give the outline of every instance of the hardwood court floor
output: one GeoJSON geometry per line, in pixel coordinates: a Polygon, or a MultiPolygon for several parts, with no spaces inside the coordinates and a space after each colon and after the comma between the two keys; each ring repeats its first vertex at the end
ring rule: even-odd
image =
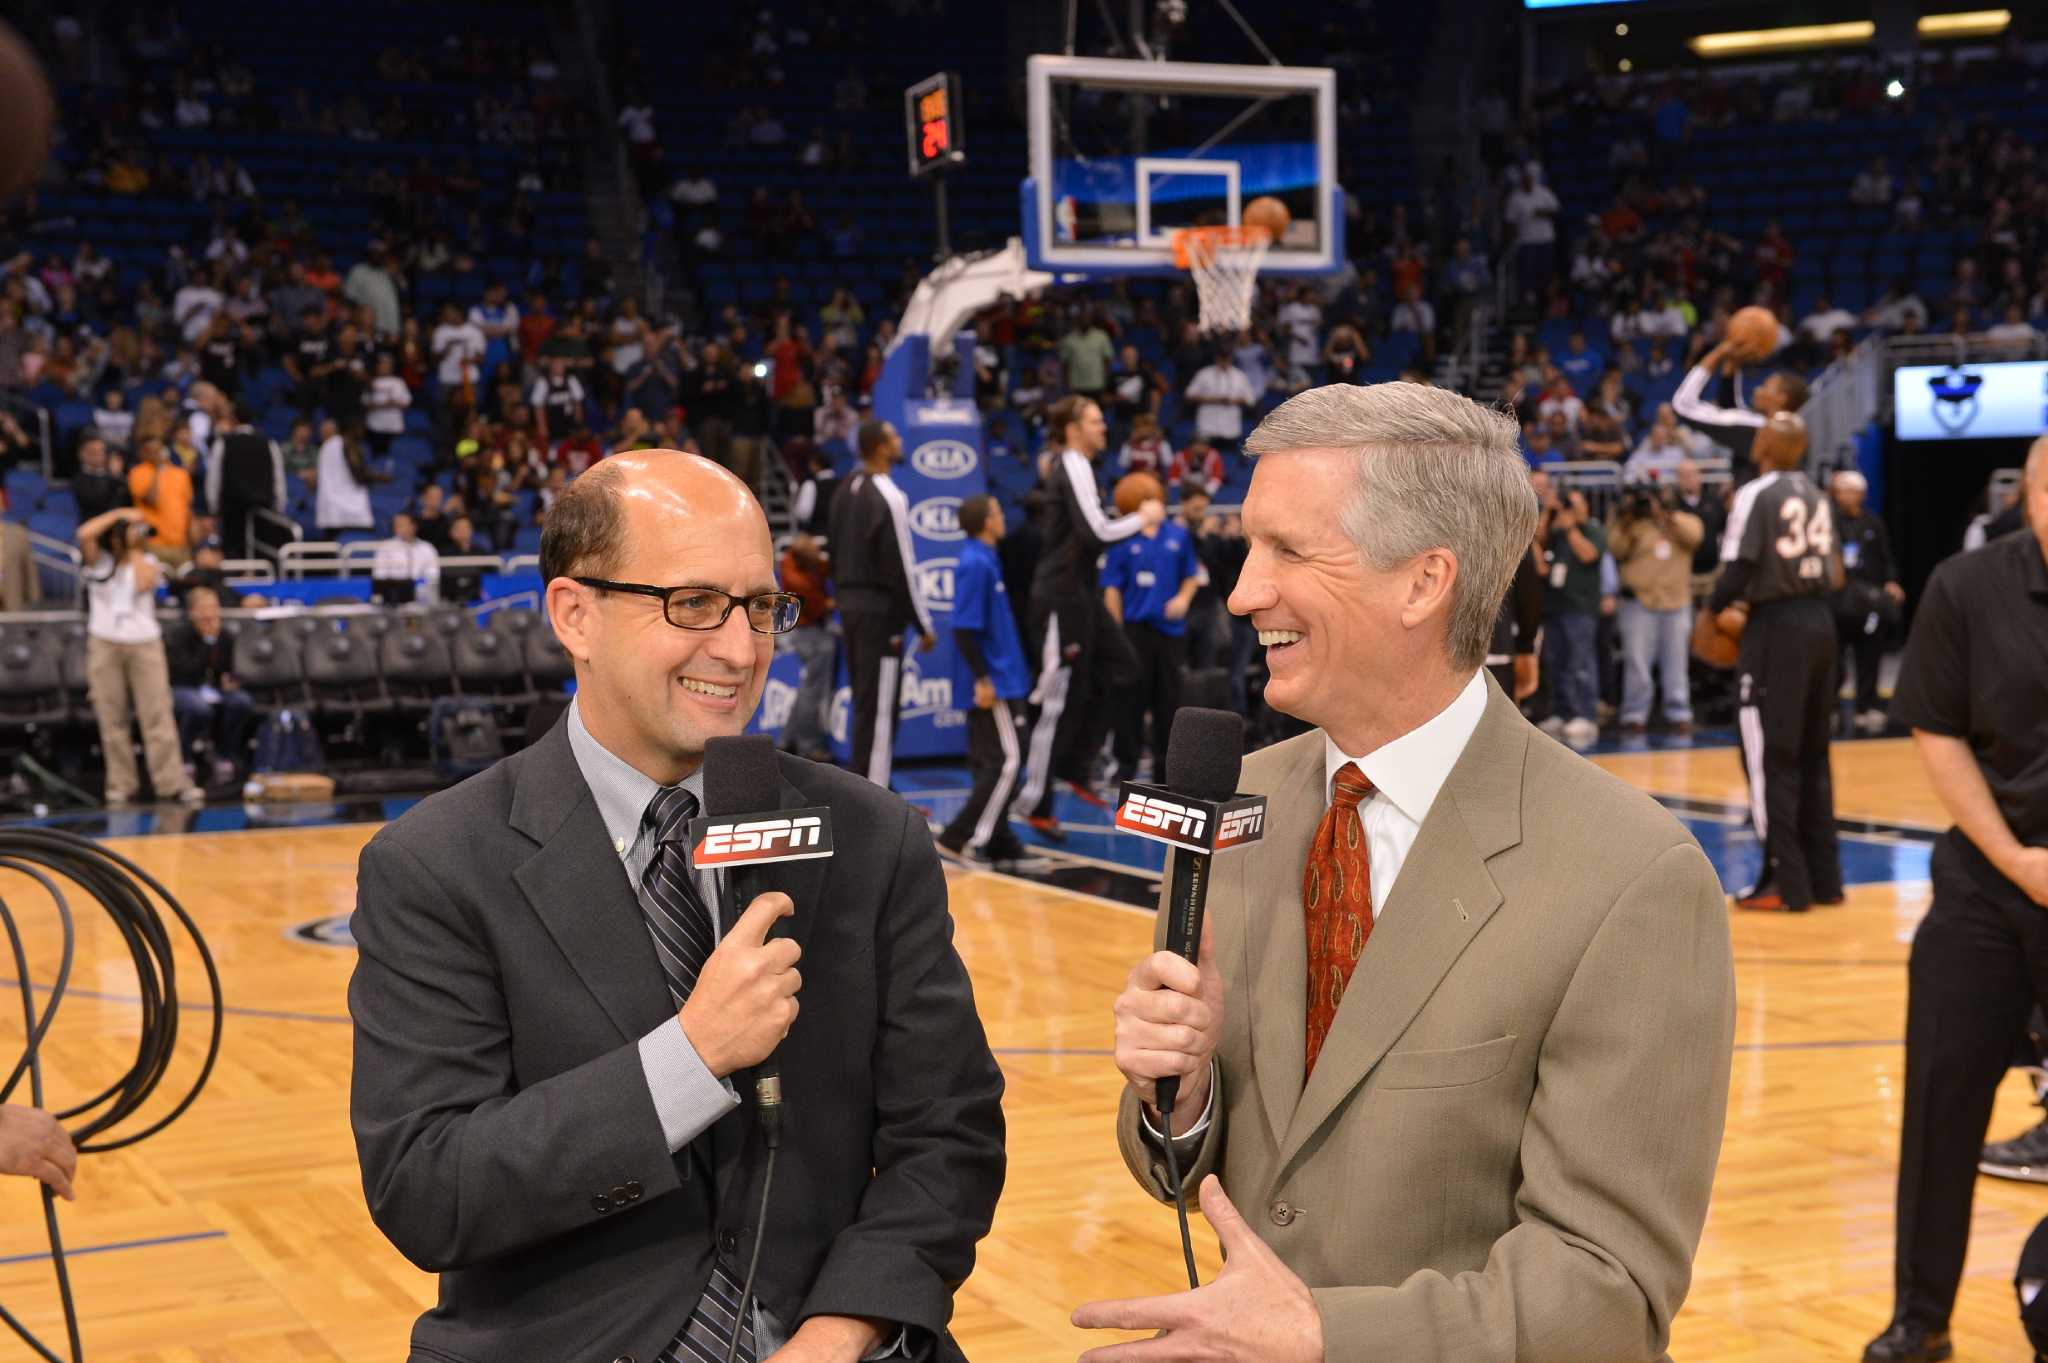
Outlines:
{"type": "MultiPolygon", "coordinates": [[[[286,939],[291,926],[351,908],[355,855],[372,829],[352,826],[127,840],[118,846],[172,886],[199,920],[222,965],[232,1005],[220,1065],[205,1098],[180,1123],[136,1149],[87,1159],[62,1226],[74,1256],[72,1270],[93,1363],[394,1363],[434,1284],[385,1246],[365,1215],[346,1118],[350,1038],[343,996],[352,954],[286,939]]],[[[1741,999],[1728,1135],[1697,1279],[1672,1341],[1678,1359],[1737,1363],[1853,1359],[1889,1315],[1892,1194],[1901,1096],[1905,945],[1927,899],[1924,884],[1859,886],[1845,908],[1798,917],[1739,917],[1732,922],[1741,999]]],[[[1010,1177],[993,1234],[960,1300],[956,1329],[976,1363],[1037,1363],[1075,1356],[1085,1340],[1065,1323],[1074,1304],[1098,1296],[1172,1290],[1178,1274],[1172,1215],[1140,1195],[1117,1159],[1109,1122],[1119,1082],[1109,1062],[1109,1001],[1150,939],[1147,914],[990,874],[951,879],[959,942],[1009,1081],[1010,1177]]],[[[54,1093],[75,1096],[114,1073],[134,1037],[133,975],[104,923],[91,923],[81,941],[78,974],[46,1051],[54,1093]]],[[[2048,1188],[1981,1182],[1970,1268],[1955,1323],[1960,1360],[2025,1360],[2009,1279],[2019,1242],[2048,1208],[2048,1188]]],[[[47,1260],[41,1223],[37,1199],[24,1181],[0,1186],[0,1300],[51,1342],[61,1331],[47,1260]]],[[[1906,742],[1842,745],[1835,764],[1843,812],[1904,823],[1939,819],[1906,742]]],[[[1662,793],[1740,800],[1732,753],[1722,750],[1606,758],[1616,770],[1662,793]]],[[[1995,1132],[2020,1130],[2031,1112],[2018,1082],[2002,1091],[1995,1132]]],[[[0,892],[27,922],[47,918],[12,873],[0,873],[0,892]]],[[[0,1058],[19,1046],[18,1010],[0,1005],[0,1058]]],[[[50,978],[54,932],[34,929],[37,978],[50,978]]],[[[29,1356],[10,1336],[0,1334],[0,1360],[29,1356]]],[[[167,1089],[197,1064],[189,1050],[167,1089]]]]}

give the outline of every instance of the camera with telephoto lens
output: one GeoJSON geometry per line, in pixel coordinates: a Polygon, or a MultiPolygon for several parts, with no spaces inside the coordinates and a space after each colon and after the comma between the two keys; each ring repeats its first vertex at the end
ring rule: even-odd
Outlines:
{"type": "Polygon", "coordinates": [[[1625,519],[1641,519],[1653,516],[1660,510],[1670,510],[1673,504],[1667,491],[1650,484],[1636,484],[1627,489],[1620,507],[1620,516],[1625,519]]]}

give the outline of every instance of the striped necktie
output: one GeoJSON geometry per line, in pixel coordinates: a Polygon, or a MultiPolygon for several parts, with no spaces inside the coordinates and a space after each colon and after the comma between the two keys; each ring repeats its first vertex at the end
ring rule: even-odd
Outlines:
{"type": "MultiPolygon", "coordinates": [[[[642,825],[656,836],[656,850],[641,879],[641,904],[673,1002],[680,1011],[714,946],[715,932],[712,914],[698,891],[686,852],[687,826],[699,811],[696,797],[678,785],[660,789],[649,803],[642,825]]],[[[715,1255],[711,1278],[694,1311],[670,1344],[657,1355],[656,1363],[723,1363],[732,1340],[743,1287],[722,1254],[715,1255]]],[[[756,1363],[754,1334],[751,1319],[740,1327],[737,1357],[743,1363],[756,1363]]]]}

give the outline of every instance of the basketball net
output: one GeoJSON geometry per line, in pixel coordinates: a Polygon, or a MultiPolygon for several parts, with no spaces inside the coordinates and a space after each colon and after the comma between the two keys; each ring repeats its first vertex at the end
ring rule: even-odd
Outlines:
{"type": "Polygon", "coordinates": [[[1220,226],[1183,229],[1173,233],[1171,243],[1176,263],[1192,273],[1198,292],[1201,330],[1206,333],[1238,331],[1248,328],[1258,272],[1273,238],[1266,228],[1254,226],[1220,226]]]}

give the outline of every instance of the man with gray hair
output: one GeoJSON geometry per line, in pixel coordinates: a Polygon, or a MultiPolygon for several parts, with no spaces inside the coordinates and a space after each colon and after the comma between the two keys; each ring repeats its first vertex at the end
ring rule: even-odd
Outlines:
{"type": "Polygon", "coordinates": [[[1271,675],[1267,703],[1316,727],[1247,759],[1241,786],[1269,798],[1264,841],[1214,865],[1199,961],[1159,950],[1137,964],[1116,1004],[1116,1062],[1128,1081],[1118,1119],[1120,1146],[1137,1181],[1162,1201],[1195,1190],[1228,1255],[1218,1280],[1184,1295],[1082,1306],[1076,1325],[1166,1331],[1166,1338],[1093,1349],[1083,1363],[1194,1357],[1280,1363],[1362,1363],[1379,1359],[1660,1360],[1689,1281],[1720,1144],[1733,1032],[1733,981],[1724,896],[1699,846],[1661,806],[1534,731],[1481,669],[1498,607],[1533,533],[1537,510],[1512,419],[1445,390],[1393,383],[1309,389],[1271,412],[1245,445],[1257,461],[1242,520],[1251,549],[1228,606],[1256,625],[1271,675]],[[1155,1086],[1177,1078],[1179,1104],[1162,1114],[1155,1086]]]}

